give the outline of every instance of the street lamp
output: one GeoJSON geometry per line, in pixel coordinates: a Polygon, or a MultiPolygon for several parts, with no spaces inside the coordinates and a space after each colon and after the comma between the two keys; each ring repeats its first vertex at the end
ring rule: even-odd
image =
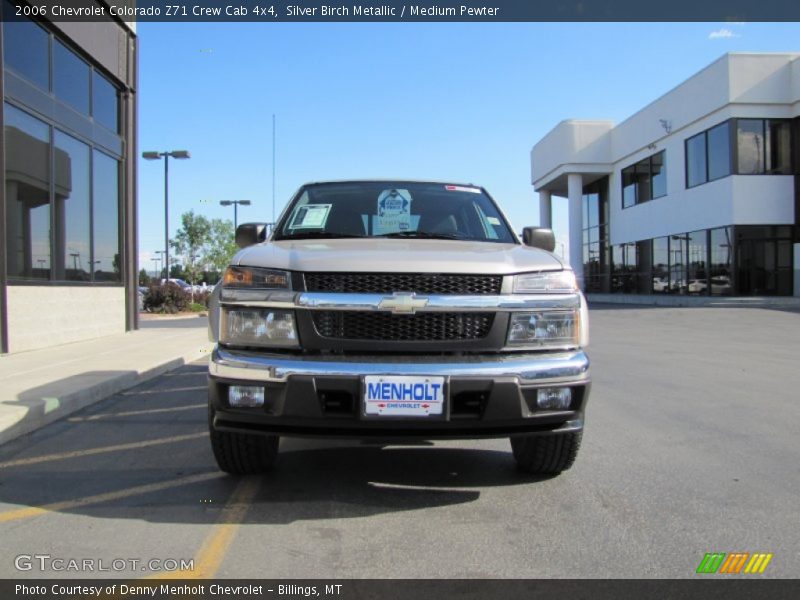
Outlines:
{"type": "Polygon", "coordinates": [[[163,156],[165,165],[164,176],[164,190],[165,212],[165,248],[164,252],[165,256],[166,274],[165,279],[169,281],[169,240],[168,231],[169,227],[168,222],[168,162],[170,157],[178,159],[189,159],[190,155],[188,151],[184,150],[175,150],[171,151],[160,152],[156,151],[146,151],[142,153],[142,157],[146,160],[160,160],[163,156]]]}
{"type": "Polygon", "coordinates": [[[238,228],[238,205],[247,206],[251,205],[251,200],[221,200],[220,203],[221,206],[227,206],[234,205],[234,229],[238,228]]]}
{"type": "MultiPolygon", "coordinates": [[[[163,267],[164,250],[157,250],[153,252],[159,256],[153,260],[155,260],[161,261],[160,262],[158,274],[158,280],[162,279],[160,274],[163,267]]],[[[159,283],[160,285],[160,280],[159,283]]]]}

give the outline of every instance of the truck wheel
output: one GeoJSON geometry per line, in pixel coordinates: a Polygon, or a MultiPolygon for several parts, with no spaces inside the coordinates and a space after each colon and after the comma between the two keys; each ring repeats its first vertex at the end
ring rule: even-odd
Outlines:
{"type": "Polygon", "coordinates": [[[219,468],[228,473],[236,475],[241,475],[261,473],[267,471],[273,466],[278,454],[279,436],[275,435],[253,435],[216,431],[213,426],[213,410],[209,409],[209,431],[212,450],[219,468]]]}
{"type": "Polygon", "coordinates": [[[545,435],[536,435],[516,436],[510,438],[513,454],[519,468],[529,473],[545,475],[556,475],[570,468],[575,461],[581,442],[582,432],[545,435]]]}

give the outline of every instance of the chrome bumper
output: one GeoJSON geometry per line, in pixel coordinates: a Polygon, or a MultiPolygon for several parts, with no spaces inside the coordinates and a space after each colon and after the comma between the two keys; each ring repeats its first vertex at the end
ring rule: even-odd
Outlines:
{"type": "Polygon", "coordinates": [[[461,356],[450,359],[446,357],[406,356],[347,356],[346,360],[342,357],[305,357],[232,350],[218,346],[214,349],[209,366],[210,377],[221,379],[266,382],[285,382],[292,376],[435,375],[484,378],[516,378],[521,385],[589,382],[589,359],[582,350],[552,353],[501,354],[461,356]]]}

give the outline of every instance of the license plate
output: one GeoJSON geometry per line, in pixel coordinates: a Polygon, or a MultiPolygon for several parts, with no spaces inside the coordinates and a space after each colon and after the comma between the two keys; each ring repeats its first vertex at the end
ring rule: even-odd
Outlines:
{"type": "Polygon", "coordinates": [[[383,416],[416,416],[423,417],[431,415],[439,415],[443,414],[444,396],[444,377],[434,376],[365,376],[364,381],[364,402],[366,415],[383,416]]]}

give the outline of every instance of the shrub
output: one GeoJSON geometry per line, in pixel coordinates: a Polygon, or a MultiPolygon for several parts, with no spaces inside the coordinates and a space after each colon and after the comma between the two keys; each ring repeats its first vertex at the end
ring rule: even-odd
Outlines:
{"type": "Polygon", "coordinates": [[[171,284],[151,286],[144,295],[143,304],[144,310],[155,313],[166,313],[173,314],[187,310],[190,300],[189,295],[176,285],[171,284]]]}

